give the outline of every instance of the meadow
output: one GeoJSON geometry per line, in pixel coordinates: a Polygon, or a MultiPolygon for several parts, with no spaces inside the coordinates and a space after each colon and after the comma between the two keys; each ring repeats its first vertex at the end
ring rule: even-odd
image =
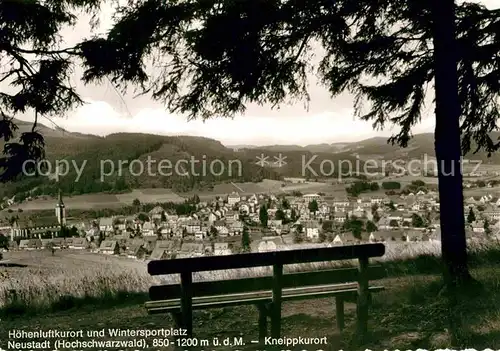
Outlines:
{"type": "MultiPolygon", "coordinates": [[[[450,317],[446,302],[441,296],[439,244],[433,243],[389,245],[384,256],[377,260],[386,270],[389,277],[378,282],[386,287],[386,291],[374,295],[370,314],[369,339],[361,346],[353,344],[355,325],[355,304],[346,303],[346,330],[340,334],[335,328],[335,308],[330,298],[286,303],[283,307],[282,326],[284,336],[328,337],[328,345],[322,350],[411,349],[444,349],[453,344],[465,348],[485,349],[500,344],[500,310],[497,303],[500,298],[500,243],[471,245],[469,252],[470,264],[474,277],[484,284],[484,291],[471,293],[461,303],[461,314],[452,316],[457,320],[459,341],[452,340],[446,328],[450,317]]],[[[20,329],[31,331],[42,329],[73,330],[95,330],[101,328],[168,328],[173,326],[170,315],[147,315],[142,304],[148,300],[147,292],[148,286],[162,282],[178,282],[178,276],[165,276],[155,279],[146,273],[146,262],[117,257],[110,257],[84,252],[58,251],[54,256],[44,251],[8,253],[7,260],[27,266],[23,268],[0,267],[0,275],[3,279],[0,284],[1,318],[0,339],[5,338],[7,330],[20,329]]],[[[245,336],[253,339],[257,334],[257,310],[250,305],[194,312],[195,334],[200,338],[245,336]]],[[[226,279],[270,274],[270,269],[265,267],[257,269],[229,270],[196,274],[193,280],[226,279]]],[[[354,264],[354,262],[322,263],[287,266],[285,271],[299,271],[354,264]]],[[[258,349],[248,346],[243,349],[258,349]]]]}
{"type": "MultiPolygon", "coordinates": [[[[53,257],[48,250],[20,251],[12,251],[4,255],[9,263],[14,263],[23,267],[0,267],[0,312],[20,314],[59,310],[72,307],[78,304],[96,303],[100,301],[107,303],[127,296],[147,294],[148,288],[153,284],[179,282],[179,277],[175,275],[152,277],[147,273],[147,262],[123,257],[102,255],[83,251],[66,249],[57,251],[53,257]]],[[[440,253],[440,243],[424,242],[426,243],[390,243],[386,245],[386,253],[383,257],[372,260],[384,264],[390,277],[409,273],[414,274],[435,272],[439,268],[438,257],[440,253]]],[[[195,281],[218,279],[235,279],[256,276],[271,275],[271,267],[256,267],[258,268],[239,269],[197,273],[193,276],[195,281]]],[[[332,267],[356,265],[356,262],[342,261],[335,261],[285,266],[285,271],[291,272],[321,269],[332,267]]],[[[471,253],[492,251],[490,247],[478,246],[471,248],[471,253]]],[[[306,248],[305,244],[297,244],[289,249],[306,248]]]]}

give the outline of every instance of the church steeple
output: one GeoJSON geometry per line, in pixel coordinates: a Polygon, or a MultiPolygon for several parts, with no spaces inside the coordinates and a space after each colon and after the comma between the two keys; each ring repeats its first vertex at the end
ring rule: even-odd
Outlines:
{"type": "Polygon", "coordinates": [[[65,206],[62,197],[62,193],[60,189],[59,188],[58,197],[58,203],[56,204],[56,208],[55,210],[57,219],[60,226],[64,226],[66,223],[66,217],[65,206]]]}

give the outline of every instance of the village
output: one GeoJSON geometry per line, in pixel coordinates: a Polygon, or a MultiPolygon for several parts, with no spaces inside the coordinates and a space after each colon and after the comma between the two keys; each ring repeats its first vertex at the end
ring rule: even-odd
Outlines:
{"type": "MultiPolygon", "coordinates": [[[[334,197],[323,194],[265,194],[241,195],[236,192],[204,202],[195,196],[191,201],[192,213],[180,214],[158,205],[147,213],[142,212],[131,216],[116,216],[87,221],[67,218],[65,206],[61,194],[55,210],[57,223],[51,226],[21,225],[16,221],[11,225],[0,228],[5,236],[9,236],[9,250],[30,250],[53,249],[84,250],[98,254],[123,256],[141,260],[152,260],[214,255],[226,255],[243,252],[260,252],[317,246],[348,245],[367,242],[383,242],[387,244],[407,244],[440,241],[439,202],[437,192],[418,185],[415,192],[388,192],[384,195],[361,194],[357,196],[334,197]],[[60,235],[62,227],[67,228],[64,235],[60,235]]],[[[497,240],[500,236],[500,198],[488,194],[480,197],[469,197],[465,199],[466,233],[468,240],[477,241],[497,240]]]]}

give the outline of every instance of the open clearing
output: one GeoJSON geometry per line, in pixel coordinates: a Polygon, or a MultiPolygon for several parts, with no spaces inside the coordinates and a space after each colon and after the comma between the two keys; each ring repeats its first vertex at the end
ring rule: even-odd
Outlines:
{"type": "MultiPolygon", "coordinates": [[[[286,183],[281,180],[267,180],[257,183],[250,182],[242,183],[227,183],[214,185],[213,190],[193,191],[185,193],[176,193],[169,189],[157,188],[136,189],[128,193],[120,194],[109,194],[105,193],[70,196],[64,196],[64,201],[68,209],[93,209],[116,208],[131,205],[134,199],[138,199],[142,203],[183,202],[187,198],[196,194],[204,201],[210,200],[218,196],[222,197],[234,192],[244,195],[267,193],[287,193],[298,191],[304,194],[309,193],[323,193],[327,195],[341,197],[346,195],[345,188],[350,184],[332,184],[337,180],[333,179],[329,182],[286,183]]],[[[47,197],[43,199],[36,199],[11,206],[12,210],[22,209],[24,211],[32,211],[53,209],[56,199],[47,197]]],[[[404,186],[416,180],[422,180],[428,184],[436,185],[439,179],[432,177],[402,176],[404,177],[388,177],[377,181],[381,183],[385,181],[394,181],[399,182],[404,186]]],[[[486,188],[464,189],[465,196],[478,196],[486,194],[500,194],[500,187],[486,188]]],[[[370,195],[382,195],[386,192],[382,189],[378,192],[371,192],[370,195]]],[[[474,181],[481,178],[473,178],[474,181]]]]}
{"type": "Polygon", "coordinates": [[[122,194],[116,195],[116,196],[122,205],[131,205],[134,199],[139,199],[140,203],[175,202],[184,202],[185,198],[175,193],[169,189],[147,188],[149,189],[136,189],[129,193],[122,194]]]}
{"type": "MultiPolygon", "coordinates": [[[[68,196],[64,196],[65,205],[70,208],[84,209],[103,208],[114,208],[123,206],[115,194],[85,194],[87,195],[68,196]]],[[[57,199],[48,197],[45,199],[36,199],[11,206],[12,211],[20,208],[24,211],[53,209],[57,199]]]]}
{"type": "MultiPolygon", "coordinates": [[[[26,266],[22,267],[0,267],[0,277],[4,277],[0,284],[0,306],[5,303],[9,290],[16,290],[19,296],[34,308],[53,303],[62,295],[83,296],[81,295],[94,296],[106,291],[147,292],[150,285],[159,280],[147,275],[147,262],[123,257],[103,255],[82,250],[65,250],[57,250],[53,257],[49,250],[18,251],[10,251],[4,254],[4,259],[11,263],[26,266]]],[[[386,252],[382,260],[389,260],[395,257],[412,257],[421,253],[439,253],[439,245],[431,243],[418,244],[404,245],[388,244],[386,252]]],[[[203,280],[216,278],[225,279],[262,275],[269,271],[267,267],[257,268],[198,273],[195,278],[203,280]]],[[[178,276],[161,276],[162,281],[176,281],[178,276]]],[[[299,245],[294,245],[289,248],[305,248],[299,245]]],[[[318,265],[309,265],[306,267],[315,267],[318,265]]],[[[297,269],[292,266],[287,269],[297,269]]],[[[325,265],[319,262],[319,266],[325,265]]]]}

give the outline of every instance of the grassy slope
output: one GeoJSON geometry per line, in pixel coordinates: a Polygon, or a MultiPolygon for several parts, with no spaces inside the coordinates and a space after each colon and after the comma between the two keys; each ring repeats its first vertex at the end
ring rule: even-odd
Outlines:
{"type": "MultiPolygon", "coordinates": [[[[440,295],[439,259],[430,253],[403,260],[382,261],[390,277],[376,283],[386,286],[387,290],[375,295],[370,316],[370,337],[366,344],[358,348],[351,347],[352,337],[355,325],[355,306],[351,303],[346,304],[346,330],[340,335],[335,329],[334,299],[321,299],[290,303],[285,303],[283,309],[283,335],[293,337],[328,337],[329,346],[323,350],[354,349],[435,349],[450,346],[449,336],[445,329],[447,325],[448,309],[440,295]]],[[[42,329],[73,330],[94,330],[104,328],[169,328],[173,326],[170,316],[148,316],[142,306],[147,299],[147,293],[118,293],[101,275],[94,275],[100,281],[93,284],[98,287],[104,282],[108,290],[99,298],[70,299],[64,296],[53,303],[48,310],[29,309],[26,313],[16,317],[12,308],[8,314],[3,313],[0,332],[0,340],[4,340],[6,331],[13,329],[34,330],[42,329]]],[[[461,347],[487,348],[500,343],[500,304],[500,270],[495,266],[499,263],[500,249],[496,246],[478,248],[471,251],[470,260],[473,275],[484,284],[485,291],[460,301],[460,314],[453,319],[460,322],[459,332],[461,347]]],[[[252,306],[200,311],[195,312],[195,332],[197,337],[203,338],[244,336],[247,341],[257,337],[257,312],[252,306]]],[[[92,285],[90,280],[79,284],[92,285]]],[[[123,287],[123,277],[118,276],[123,287]]]]}
{"type": "MultiPolygon", "coordinates": [[[[381,281],[389,290],[378,294],[374,298],[370,316],[370,339],[361,349],[434,349],[450,347],[449,335],[445,331],[447,310],[443,300],[436,298],[439,288],[439,277],[432,276],[409,276],[381,281]]],[[[96,310],[91,307],[24,319],[2,320],[2,330],[21,329],[28,331],[40,329],[73,330],[94,330],[104,328],[142,329],[169,328],[174,326],[169,316],[148,316],[141,304],[118,306],[96,310]]],[[[283,309],[282,335],[292,337],[327,337],[329,345],[323,350],[353,349],[351,343],[355,322],[355,310],[353,304],[346,304],[346,330],[340,335],[335,329],[335,321],[334,304],[332,299],[319,299],[312,301],[285,303],[283,309]]],[[[467,325],[461,329],[462,346],[483,349],[500,344],[500,311],[498,306],[500,277],[497,269],[493,268],[474,269],[473,274],[487,287],[487,294],[467,301],[462,305],[463,321],[467,325]]],[[[249,306],[195,312],[194,326],[196,337],[204,339],[244,336],[247,343],[258,336],[256,309],[249,306]]],[[[6,337],[0,331],[0,338],[6,337]]]]}

